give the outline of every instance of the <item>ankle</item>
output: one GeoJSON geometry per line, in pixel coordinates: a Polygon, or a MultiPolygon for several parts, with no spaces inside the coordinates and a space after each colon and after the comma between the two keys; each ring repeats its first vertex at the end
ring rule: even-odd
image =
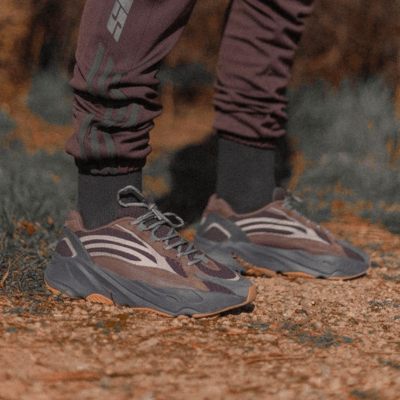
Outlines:
{"type": "Polygon", "coordinates": [[[119,208],[117,199],[119,190],[129,185],[135,186],[138,190],[142,189],[142,171],[136,171],[134,172],[122,175],[105,176],[101,175],[92,175],[80,172],[78,176],[78,209],[82,217],[83,223],[86,229],[93,229],[107,224],[116,219],[119,208]]]}
{"type": "Polygon", "coordinates": [[[219,138],[218,145],[217,190],[216,190],[217,196],[225,200],[235,212],[241,214],[256,211],[272,201],[273,196],[273,192],[276,187],[275,172],[275,149],[255,147],[239,143],[223,138],[219,138]]]}

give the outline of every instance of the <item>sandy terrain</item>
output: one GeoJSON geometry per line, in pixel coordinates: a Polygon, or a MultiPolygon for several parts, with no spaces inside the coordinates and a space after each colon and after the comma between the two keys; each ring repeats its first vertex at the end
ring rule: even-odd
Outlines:
{"type": "Polygon", "coordinates": [[[0,364],[1,400],[72,399],[233,399],[242,400],[265,399],[398,399],[400,391],[400,278],[398,262],[400,250],[400,238],[389,234],[379,227],[366,225],[361,222],[349,224],[339,221],[328,225],[336,234],[362,247],[371,255],[372,267],[365,278],[349,281],[338,281],[257,277],[252,279],[258,287],[259,294],[254,304],[243,309],[206,319],[168,318],[114,306],[105,306],[82,301],[60,301],[56,299],[31,301],[21,298],[0,298],[3,314],[0,324],[1,340],[0,364]]]}

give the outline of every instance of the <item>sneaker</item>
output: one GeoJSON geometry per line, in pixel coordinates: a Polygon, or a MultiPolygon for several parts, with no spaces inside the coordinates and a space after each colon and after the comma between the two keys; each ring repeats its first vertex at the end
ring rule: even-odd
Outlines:
{"type": "Polygon", "coordinates": [[[184,223],[180,218],[170,213],[162,214],[155,205],[133,186],[128,186],[117,193],[120,206],[116,220],[104,226],[91,230],[84,229],[80,214],[76,211],[71,211],[55,250],[54,258],[45,272],[45,283],[52,292],[72,298],[82,298],[94,302],[132,307],[141,310],[146,310],[169,316],[187,315],[195,317],[209,316],[248,304],[255,299],[256,289],[251,282],[221,264],[212,261],[203,253],[177,233],[175,229],[184,223]],[[127,196],[134,197],[135,203],[126,203],[127,196]]]}
{"type": "Polygon", "coordinates": [[[224,200],[213,195],[210,199],[199,227],[195,241],[196,246],[205,252],[212,259],[229,267],[233,270],[255,275],[270,275],[281,274],[289,276],[301,276],[334,279],[348,279],[357,277],[365,274],[369,267],[369,256],[348,243],[338,240],[327,230],[312,222],[292,208],[290,201],[297,198],[287,194],[282,188],[274,191],[274,201],[263,208],[255,212],[244,214],[236,214],[224,200]]]}

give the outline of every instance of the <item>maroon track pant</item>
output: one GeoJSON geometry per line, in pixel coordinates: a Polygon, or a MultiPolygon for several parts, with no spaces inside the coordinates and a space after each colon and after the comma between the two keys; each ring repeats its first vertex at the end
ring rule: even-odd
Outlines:
{"type": "MultiPolygon", "coordinates": [[[[149,132],[153,126],[153,120],[161,113],[161,106],[157,98],[158,81],[156,76],[160,62],[176,43],[188,21],[196,0],[87,0],[82,18],[77,51],[77,62],[71,83],[75,91],[74,112],[74,133],[69,139],[66,146],[67,152],[73,155],[79,167],[93,174],[112,174],[125,173],[142,168],[150,151],[149,132]]],[[[290,70],[304,24],[305,19],[312,10],[312,0],[232,0],[222,40],[216,85],[215,106],[217,112],[214,125],[216,129],[227,133],[233,140],[263,147],[273,147],[274,140],[284,134],[286,97],[285,90],[290,78],[290,70]]]]}

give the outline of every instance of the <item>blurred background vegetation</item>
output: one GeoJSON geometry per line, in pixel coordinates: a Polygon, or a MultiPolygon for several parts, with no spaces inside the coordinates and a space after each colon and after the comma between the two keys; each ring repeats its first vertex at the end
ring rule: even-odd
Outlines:
{"type": "MultiPolygon", "coordinates": [[[[384,223],[393,231],[399,231],[400,167],[398,144],[398,119],[400,111],[400,0],[315,0],[315,12],[308,20],[300,48],[296,56],[289,91],[289,108],[288,139],[290,151],[284,153],[283,164],[291,162],[291,176],[284,165],[282,179],[286,186],[306,198],[305,209],[314,219],[322,220],[332,216],[348,218],[350,214],[368,218],[372,221],[384,223]]],[[[0,146],[8,151],[25,151],[29,154],[44,150],[51,154],[62,151],[65,140],[71,134],[72,96],[68,81],[72,74],[77,36],[84,0],[2,0],[0,15],[0,146]]],[[[228,0],[198,0],[190,22],[178,44],[166,59],[160,75],[164,113],[157,121],[152,136],[153,151],[147,167],[146,186],[155,197],[162,198],[161,204],[181,211],[178,204],[185,204],[184,214],[190,208],[200,210],[203,206],[198,197],[179,199],[183,192],[190,197],[191,187],[178,181],[183,171],[199,172],[207,156],[208,178],[204,180],[203,202],[213,190],[215,157],[215,143],[208,140],[212,125],[212,82],[215,75],[222,23],[228,0]],[[171,188],[177,197],[173,200],[168,193],[171,188]],[[196,162],[196,153],[204,158],[196,162]]],[[[40,157],[45,157],[48,170],[37,173],[59,175],[50,168],[49,156],[35,156],[34,161],[23,161],[32,168],[42,168],[40,157]]],[[[13,159],[20,160],[3,154],[0,163],[4,178],[13,159]]],[[[61,174],[63,180],[74,179],[73,174],[61,174]]],[[[20,215],[17,219],[35,215],[30,212],[20,215]]],[[[193,215],[182,215],[194,221],[199,214],[193,215]]],[[[60,184],[56,179],[43,186],[60,184]]],[[[59,152],[53,162],[59,161],[59,152]]],[[[196,186],[192,193],[199,193],[196,186]]]]}
{"type": "MultiPolygon", "coordinates": [[[[303,83],[321,79],[331,83],[337,87],[344,78],[365,77],[377,74],[384,74],[389,84],[397,86],[399,82],[399,71],[400,17],[399,2],[394,0],[315,0],[315,11],[308,20],[301,46],[294,65],[292,86],[297,87],[303,83]]],[[[3,87],[7,82],[11,87],[11,92],[3,90],[1,95],[4,101],[15,94],[15,87],[23,92],[33,72],[58,65],[64,73],[71,75],[74,63],[74,55],[80,18],[85,0],[3,0],[0,15],[1,37],[0,41],[1,59],[0,75],[3,87]]],[[[217,62],[221,27],[223,16],[229,0],[198,0],[190,22],[182,38],[171,54],[167,57],[166,64],[170,67],[176,67],[183,64],[196,63],[201,64],[206,70],[214,71],[217,62]]]]}

